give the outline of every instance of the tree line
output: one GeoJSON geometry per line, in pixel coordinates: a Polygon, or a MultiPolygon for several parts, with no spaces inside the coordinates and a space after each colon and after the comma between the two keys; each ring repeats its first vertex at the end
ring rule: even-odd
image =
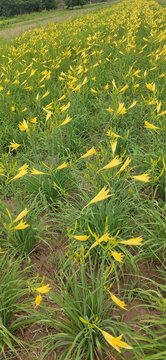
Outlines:
{"type": "Polygon", "coordinates": [[[57,8],[57,0],[0,0],[0,16],[7,16],[5,17],[13,16],[15,15],[41,11],[45,9],[48,10],[54,9],[57,8]]]}
{"type": "MultiPolygon", "coordinates": [[[[4,16],[7,17],[13,17],[11,16],[22,14],[34,12],[39,12],[43,10],[47,10],[56,9],[57,7],[57,1],[59,0],[0,0],[0,17],[4,16]]],[[[64,6],[65,4],[67,9],[71,9],[75,6],[79,6],[81,7],[89,1],[90,0],[64,0],[64,6]]]]}

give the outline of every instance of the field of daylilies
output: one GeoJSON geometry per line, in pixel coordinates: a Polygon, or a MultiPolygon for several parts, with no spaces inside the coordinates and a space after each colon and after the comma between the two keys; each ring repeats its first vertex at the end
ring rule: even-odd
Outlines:
{"type": "Polygon", "coordinates": [[[7,360],[112,360],[166,360],[166,264],[165,260],[166,238],[165,216],[166,212],[166,124],[165,65],[166,45],[165,8],[152,0],[125,0],[114,5],[92,11],[84,15],[57,25],[53,24],[27,32],[7,45],[2,45],[0,51],[0,292],[0,360],[7,360]]]}

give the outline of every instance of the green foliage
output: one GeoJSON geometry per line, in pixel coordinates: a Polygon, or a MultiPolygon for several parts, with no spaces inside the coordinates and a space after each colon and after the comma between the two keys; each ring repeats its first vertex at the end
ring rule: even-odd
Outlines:
{"type": "MultiPolygon", "coordinates": [[[[69,191],[71,191],[75,189],[74,177],[71,171],[67,168],[64,169],[55,171],[52,171],[44,176],[38,175],[31,175],[26,177],[24,181],[25,187],[27,194],[39,195],[44,199],[45,199],[50,203],[56,207],[57,205],[58,207],[58,199],[63,198],[67,198],[69,194],[69,191]]],[[[45,171],[47,171],[46,168],[41,170],[45,171]]]]}
{"type": "Polygon", "coordinates": [[[41,0],[42,9],[50,10],[53,9],[57,8],[57,0],[41,0]]]}
{"type": "Polygon", "coordinates": [[[165,334],[166,312],[166,302],[165,297],[166,285],[166,268],[163,262],[157,256],[155,259],[154,269],[152,264],[148,271],[153,271],[153,277],[151,278],[144,276],[138,276],[137,280],[139,284],[139,288],[135,286],[132,290],[128,287],[127,295],[130,300],[129,301],[133,304],[132,308],[137,316],[130,320],[129,325],[131,332],[136,323],[137,325],[137,336],[133,336],[135,341],[141,342],[141,349],[138,345],[134,346],[135,350],[136,357],[140,358],[144,360],[159,359],[164,360],[166,355],[165,344],[165,334]],[[142,288],[142,283],[145,285],[142,288]]]}
{"type": "MultiPolygon", "coordinates": [[[[9,211],[5,206],[4,202],[0,202],[0,209],[2,213],[0,220],[1,227],[0,238],[0,246],[7,251],[11,253],[15,253],[17,256],[20,255],[24,256],[28,259],[31,252],[34,251],[39,241],[43,239],[43,235],[45,230],[44,219],[40,219],[40,214],[44,209],[43,205],[39,205],[37,198],[34,197],[31,205],[30,205],[28,213],[24,219],[25,224],[29,224],[26,228],[20,229],[14,229],[14,226],[18,225],[19,222],[15,223],[13,222],[11,227],[8,213],[9,211]]],[[[17,212],[20,208],[20,212],[26,207],[22,203],[22,206],[17,206],[17,212]]],[[[15,217],[13,213],[12,218],[13,220],[16,216],[15,217]]]]}
{"type": "Polygon", "coordinates": [[[83,7],[83,5],[84,5],[89,1],[87,0],[65,0],[65,4],[67,8],[67,9],[72,8],[75,6],[78,6],[83,7]]]}
{"type": "Polygon", "coordinates": [[[22,299],[28,293],[28,289],[26,287],[26,282],[23,277],[24,271],[21,271],[20,268],[22,262],[22,258],[17,258],[17,262],[14,257],[9,257],[8,255],[4,255],[0,254],[0,267],[1,271],[0,282],[0,355],[5,357],[6,349],[10,349],[18,358],[18,354],[14,346],[14,342],[21,346],[21,341],[15,336],[13,334],[14,329],[20,328],[21,323],[23,326],[24,322],[21,313],[26,307],[22,299]],[[16,318],[13,317],[17,314],[16,318]]]}
{"type": "Polygon", "coordinates": [[[57,7],[56,0],[5,0],[1,0],[0,3],[0,16],[4,16],[8,17],[16,15],[21,14],[27,13],[40,11],[44,9],[48,10],[53,9],[54,9],[57,7]]]}
{"type": "MultiPolygon", "coordinates": [[[[85,324],[80,321],[79,317],[97,325],[103,330],[110,332],[115,336],[118,330],[116,326],[116,321],[110,315],[113,306],[110,302],[109,296],[105,288],[110,282],[110,269],[105,269],[104,261],[99,265],[96,260],[93,262],[89,256],[88,263],[84,263],[84,254],[82,253],[81,263],[78,265],[69,262],[71,269],[66,265],[61,269],[60,286],[55,292],[50,292],[51,303],[57,308],[56,313],[53,306],[53,308],[43,306],[45,314],[45,320],[43,315],[42,321],[46,322],[48,327],[54,329],[54,333],[48,334],[44,341],[44,346],[46,350],[41,358],[43,360],[45,355],[50,353],[50,351],[54,351],[60,360],[65,359],[95,360],[99,355],[102,359],[107,347],[100,332],[85,324]],[[96,277],[96,270],[98,275],[96,277]],[[63,352],[61,349],[63,345],[63,352]]],[[[109,354],[113,353],[113,349],[109,349],[109,354]]]]}

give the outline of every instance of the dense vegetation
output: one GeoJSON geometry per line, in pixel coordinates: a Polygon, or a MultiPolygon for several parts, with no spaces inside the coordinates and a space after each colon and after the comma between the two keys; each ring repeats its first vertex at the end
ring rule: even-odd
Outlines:
{"type": "Polygon", "coordinates": [[[87,0],[65,0],[65,4],[67,8],[67,9],[72,8],[75,6],[79,6],[82,7],[84,5],[89,1],[87,0]]]}
{"type": "Polygon", "coordinates": [[[166,171],[165,144],[166,133],[165,58],[166,50],[165,9],[152,0],[126,0],[113,6],[92,12],[76,19],[27,32],[0,50],[0,257],[0,359],[5,360],[24,359],[90,360],[114,358],[118,360],[166,360],[165,340],[166,312],[165,232],[166,196],[165,175],[166,171]]]}
{"type": "Polygon", "coordinates": [[[57,4],[56,0],[0,0],[0,16],[7,16],[5,17],[13,16],[17,14],[31,13],[31,12],[44,10],[44,9],[48,10],[57,8],[57,4]]]}

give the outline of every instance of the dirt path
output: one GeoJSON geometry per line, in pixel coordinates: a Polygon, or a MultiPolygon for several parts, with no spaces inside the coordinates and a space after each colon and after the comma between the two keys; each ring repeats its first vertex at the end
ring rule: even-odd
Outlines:
{"type": "Polygon", "coordinates": [[[5,29],[0,30],[0,41],[9,41],[20,35],[24,32],[30,29],[37,28],[43,26],[45,26],[50,23],[60,23],[68,19],[70,19],[74,17],[79,16],[85,13],[96,10],[99,7],[101,8],[101,6],[104,7],[108,6],[108,3],[101,4],[101,2],[99,6],[98,6],[96,5],[88,7],[90,8],[76,9],[72,11],[62,10],[62,13],[60,14],[59,10],[57,15],[55,11],[55,15],[51,16],[46,15],[48,16],[46,18],[42,17],[37,18],[33,20],[23,21],[20,22],[16,24],[14,24],[9,27],[5,29]]]}

